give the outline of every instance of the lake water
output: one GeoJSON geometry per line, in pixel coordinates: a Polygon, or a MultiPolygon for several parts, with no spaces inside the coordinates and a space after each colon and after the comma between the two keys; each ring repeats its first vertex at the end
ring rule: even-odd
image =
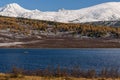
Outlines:
{"type": "Polygon", "coordinates": [[[59,65],[62,67],[72,68],[74,66],[79,66],[84,69],[94,68],[95,69],[100,69],[106,67],[119,67],[120,65],[120,49],[0,49],[0,72],[3,72],[10,71],[12,67],[16,66],[17,67],[26,69],[31,70],[38,69],[42,69],[48,66],[49,65],[55,67],[59,65]]]}

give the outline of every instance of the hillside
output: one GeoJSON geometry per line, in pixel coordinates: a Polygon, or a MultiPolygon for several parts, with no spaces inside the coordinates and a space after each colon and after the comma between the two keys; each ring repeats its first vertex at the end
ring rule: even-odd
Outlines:
{"type": "Polygon", "coordinates": [[[12,35],[13,33],[15,39],[16,38],[21,36],[25,37],[29,37],[33,35],[36,36],[42,36],[51,37],[49,36],[54,37],[62,37],[64,36],[69,37],[69,36],[73,37],[78,36],[78,38],[81,38],[83,36],[96,38],[103,37],[103,38],[106,37],[119,38],[120,30],[120,28],[119,27],[115,27],[101,26],[100,24],[100,26],[89,24],[82,24],[66,23],[60,23],[48,21],[35,20],[31,19],[21,18],[9,17],[5,17],[1,16],[0,19],[0,30],[1,28],[0,32],[4,32],[4,35],[6,32],[6,34],[8,33],[12,35]]]}
{"type": "Polygon", "coordinates": [[[118,44],[119,40],[110,40],[113,39],[119,39],[120,37],[120,29],[119,27],[115,27],[99,26],[87,24],[81,24],[65,23],[61,23],[48,21],[44,21],[31,19],[22,18],[8,17],[0,16],[0,47],[12,47],[10,46],[17,47],[30,47],[28,48],[34,47],[41,48],[39,47],[54,48],[67,48],[90,47],[100,47],[95,45],[98,43],[98,41],[100,46],[101,44],[101,47],[105,47],[105,43],[106,42],[115,42],[116,45],[113,45],[113,43],[110,44],[108,43],[106,45],[107,47],[116,47],[120,44],[118,44]],[[111,39],[107,41],[106,41],[100,39],[111,39]],[[78,45],[78,44],[82,44],[83,45],[78,45]],[[91,44],[92,45],[87,45],[87,44],[91,44]],[[111,45],[109,46],[108,45],[108,44],[111,45]],[[95,42],[96,44],[94,44],[95,42]],[[16,46],[17,45],[19,46],[16,46]],[[25,46],[22,46],[23,45],[25,46]]]}
{"type": "Polygon", "coordinates": [[[104,21],[92,22],[88,22],[85,24],[89,24],[99,26],[107,26],[116,27],[120,27],[120,21],[116,20],[118,21],[104,21]]]}

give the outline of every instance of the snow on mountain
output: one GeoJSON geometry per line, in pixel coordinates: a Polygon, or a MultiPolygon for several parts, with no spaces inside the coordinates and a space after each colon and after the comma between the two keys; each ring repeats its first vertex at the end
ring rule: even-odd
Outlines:
{"type": "Polygon", "coordinates": [[[0,15],[14,17],[18,17],[22,15],[22,14],[26,12],[30,12],[30,10],[27,10],[23,8],[17,4],[16,3],[12,3],[12,4],[5,5],[5,6],[0,8],[0,15]]]}
{"type": "Polygon", "coordinates": [[[63,22],[72,22],[76,23],[85,22],[102,21],[120,20],[120,2],[106,2],[108,3],[104,3],[90,7],[77,10],[67,10],[63,9],[59,10],[56,12],[43,12],[36,9],[37,10],[28,10],[23,8],[16,3],[9,4],[5,6],[0,8],[0,15],[5,16],[16,17],[20,17],[33,19],[46,20],[50,21],[63,22]]]}
{"type": "Polygon", "coordinates": [[[79,13],[80,11],[79,18],[76,19],[72,22],[84,22],[99,21],[106,21],[119,20],[120,18],[120,2],[107,2],[109,3],[105,3],[101,4],[86,8],[78,10],[79,13]]]}

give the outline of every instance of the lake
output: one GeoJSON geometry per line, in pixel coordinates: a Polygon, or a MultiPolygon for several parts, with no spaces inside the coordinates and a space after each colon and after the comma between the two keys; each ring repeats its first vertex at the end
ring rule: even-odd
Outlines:
{"type": "Polygon", "coordinates": [[[101,69],[105,67],[120,67],[120,49],[0,49],[0,72],[7,72],[11,70],[14,66],[19,68],[28,69],[26,70],[42,69],[46,68],[48,65],[51,66],[55,67],[59,65],[59,66],[63,67],[72,68],[74,66],[79,66],[84,69],[101,69]]]}

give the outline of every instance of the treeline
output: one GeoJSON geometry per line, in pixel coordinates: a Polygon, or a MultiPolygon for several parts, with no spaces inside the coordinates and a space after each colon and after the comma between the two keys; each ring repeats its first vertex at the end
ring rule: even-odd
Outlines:
{"type": "Polygon", "coordinates": [[[120,27],[113,27],[103,26],[99,26],[88,24],[82,24],[66,23],[61,23],[49,21],[36,20],[23,18],[18,18],[6,17],[0,16],[0,29],[7,29],[9,28],[11,32],[15,32],[16,33],[20,31],[20,32],[24,32],[29,34],[30,32],[30,30],[46,31],[48,31],[46,30],[50,27],[52,28],[52,32],[54,33],[59,32],[73,32],[70,34],[75,35],[73,34],[78,34],[82,36],[97,37],[103,37],[107,35],[108,34],[113,37],[118,38],[120,37],[120,27]]]}
{"type": "Polygon", "coordinates": [[[94,78],[104,78],[102,79],[107,78],[114,78],[112,79],[120,78],[120,73],[119,68],[104,68],[101,70],[97,71],[94,69],[90,69],[86,70],[79,68],[81,67],[76,66],[70,69],[66,68],[62,68],[59,66],[58,66],[55,68],[49,66],[44,69],[31,70],[30,72],[30,70],[26,70],[14,67],[11,73],[12,75],[17,77],[18,75],[33,76],[48,77],[68,77],[83,78],[91,78],[89,79],[94,78]]]}
{"type": "Polygon", "coordinates": [[[7,17],[0,16],[0,26],[1,24],[0,29],[11,28],[13,28],[18,29],[18,30],[22,28],[27,29],[32,29],[30,30],[35,29],[39,29],[37,30],[41,29],[39,30],[45,30],[47,27],[49,23],[52,23],[48,21],[35,20],[23,18],[7,17]]]}
{"type": "Polygon", "coordinates": [[[74,35],[75,34],[79,34],[84,36],[95,37],[103,37],[108,34],[112,35],[117,38],[120,37],[120,28],[119,27],[115,28],[116,27],[101,26],[97,26],[86,24],[60,24],[56,25],[56,26],[54,30],[60,31],[63,32],[68,31],[72,31],[74,35]]]}

